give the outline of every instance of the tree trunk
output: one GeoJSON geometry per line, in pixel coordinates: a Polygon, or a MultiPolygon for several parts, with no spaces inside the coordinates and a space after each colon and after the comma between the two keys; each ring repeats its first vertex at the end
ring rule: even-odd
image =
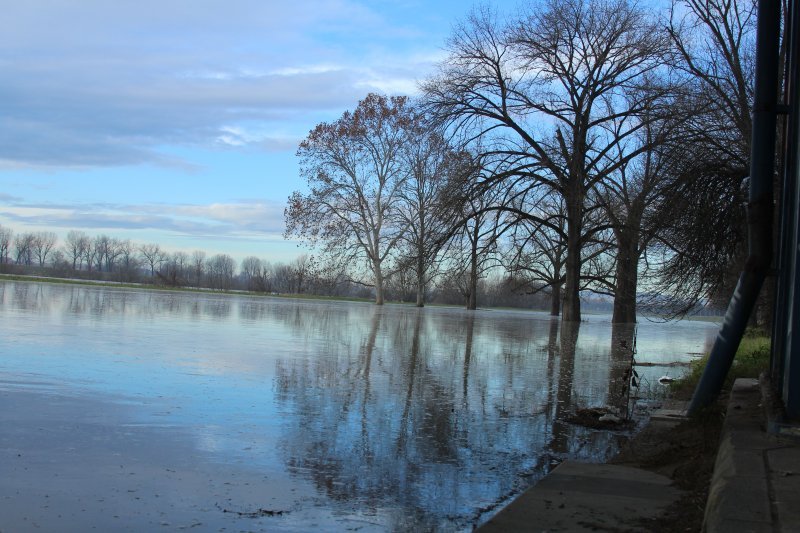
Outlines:
{"type": "Polygon", "coordinates": [[[629,415],[628,406],[630,395],[631,376],[633,369],[633,352],[635,327],[634,323],[613,323],[612,328],[610,355],[608,405],[619,408],[627,419],[629,415]]]}
{"type": "Polygon", "coordinates": [[[638,243],[635,237],[623,234],[617,237],[618,249],[616,267],[616,288],[613,309],[612,323],[636,323],[636,294],[638,282],[638,243]]]}
{"type": "Polygon", "coordinates": [[[467,302],[466,308],[469,310],[477,310],[477,273],[471,270],[469,283],[470,287],[467,302]]]}
{"type": "Polygon", "coordinates": [[[582,225],[582,206],[583,200],[581,195],[575,194],[570,198],[565,198],[567,210],[567,233],[565,274],[564,295],[562,314],[562,320],[578,322],[581,320],[580,287],[581,259],[581,245],[580,241],[582,225]]]}
{"type": "Polygon", "coordinates": [[[373,269],[375,277],[375,281],[376,305],[384,305],[384,295],[383,278],[380,261],[373,261],[373,269]]]}
{"type": "MultiPolygon", "coordinates": [[[[477,234],[471,244],[471,258],[469,284],[469,296],[467,304],[467,310],[476,310],[477,308],[478,261],[477,238],[477,234]]],[[[476,222],[476,234],[478,226],[476,222]]]]}
{"type": "Polygon", "coordinates": [[[557,383],[556,403],[552,431],[553,436],[549,448],[556,453],[568,453],[572,432],[566,421],[567,414],[571,412],[573,405],[575,354],[580,325],[580,322],[565,322],[562,319],[560,333],[560,343],[558,347],[559,371],[557,383]]]}
{"type": "Polygon", "coordinates": [[[473,348],[475,314],[470,314],[467,320],[467,329],[465,343],[465,348],[463,372],[462,385],[462,402],[466,408],[469,396],[468,393],[469,373],[473,348]]]}
{"type": "Polygon", "coordinates": [[[556,282],[551,285],[551,303],[550,316],[559,316],[561,309],[561,300],[562,296],[561,291],[561,286],[560,282],[556,282]]]}
{"type": "Polygon", "coordinates": [[[416,303],[416,307],[424,307],[425,280],[424,263],[424,259],[420,251],[418,251],[417,266],[417,280],[416,303]]]}

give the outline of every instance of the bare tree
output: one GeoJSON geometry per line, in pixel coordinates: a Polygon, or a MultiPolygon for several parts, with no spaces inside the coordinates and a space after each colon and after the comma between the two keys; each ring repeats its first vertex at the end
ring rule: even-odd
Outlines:
{"type": "Polygon", "coordinates": [[[316,269],[316,262],[313,256],[302,254],[289,265],[291,269],[293,281],[293,291],[297,294],[301,294],[307,290],[313,281],[316,269]]]}
{"type": "Polygon", "coordinates": [[[70,265],[65,256],[62,250],[55,248],[51,252],[48,256],[50,265],[54,270],[63,274],[68,271],[70,265]]]}
{"type": "Polygon", "coordinates": [[[539,202],[537,218],[549,222],[549,224],[542,224],[531,220],[525,219],[515,224],[511,234],[511,249],[506,264],[510,274],[522,285],[527,292],[534,294],[540,291],[550,291],[550,315],[560,316],[566,254],[565,208],[563,200],[559,198],[549,198],[539,202]]]}
{"type": "Polygon", "coordinates": [[[23,265],[31,265],[33,261],[33,248],[36,237],[34,233],[26,232],[27,233],[18,234],[14,237],[13,244],[15,255],[15,263],[23,265]]]}
{"type": "Polygon", "coordinates": [[[309,186],[309,194],[293,193],[285,213],[287,238],[295,236],[314,244],[321,244],[325,253],[350,262],[363,261],[372,274],[376,303],[381,306],[384,301],[384,264],[399,242],[407,226],[398,217],[399,194],[409,174],[402,157],[402,148],[407,139],[407,131],[413,117],[405,97],[389,97],[371,94],[360,102],[354,112],[347,111],[335,123],[320,123],[299,146],[300,169],[309,186]]]}
{"type": "Polygon", "coordinates": [[[150,274],[151,278],[155,277],[156,271],[167,258],[167,254],[162,250],[158,244],[142,244],[138,249],[144,263],[148,265],[150,269],[150,274]]]}
{"type": "Polygon", "coordinates": [[[180,281],[180,285],[186,285],[188,282],[188,274],[190,259],[187,253],[182,251],[173,253],[171,259],[177,272],[177,277],[180,281]]]}
{"type": "Polygon", "coordinates": [[[122,253],[121,244],[118,239],[103,234],[96,237],[93,242],[94,252],[95,250],[94,259],[96,266],[96,270],[110,273],[114,271],[118,259],[122,253]]]}
{"type": "Polygon", "coordinates": [[[177,287],[187,285],[187,271],[188,255],[184,252],[179,251],[171,254],[164,254],[164,260],[156,273],[159,281],[169,286],[177,287]]]}
{"type": "Polygon", "coordinates": [[[294,291],[293,273],[293,269],[288,265],[281,263],[274,265],[273,274],[274,289],[280,293],[290,293],[294,291]]]}
{"type": "MultiPolygon", "coordinates": [[[[671,213],[674,209],[674,194],[682,179],[689,178],[681,171],[687,156],[686,145],[696,137],[686,132],[685,127],[687,121],[696,111],[676,102],[673,106],[675,112],[670,117],[649,121],[638,134],[647,138],[642,143],[652,147],[619,167],[617,171],[597,188],[598,201],[603,207],[611,229],[616,252],[614,259],[614,276],[605,277],[603,282],[614,297],[613,323],[636,323],[637,291],[642,259],[646,251],[672,223],[671,213]]],[[[625,153],[620,150],[618,156],[625,159],[625,153]]]]}
{"type": "Polygon", "coordinates": [[[235,272],[235,263],[232,257],[226,254],[216,254],[207,260],[206,265],[207,277],[209,282],[209,286],[214,289],[226,290],[230,290],[232,285],[233,279],[235,272]]]}
{"type": "Polygon", "coordinates": [[[12,242],[13,234],[12,229],[4,227],[0,224],[0,265],[5,264],[9,262],[9,255],[10,247],[12,242]]]}
{"type": "Polygon", "coordinates": [[[262,260],[254,256],[248,256],[241,261],[240,272],[245,288],[252,291],[260,290],[259,280],[262,269],[262,260]]]}
{"type": "Polygon", "coordinates": [[[193,285],[198,287],[202,284],[205,272],[206,258],[206,253],[201,250],[195,250],[192,254],[191,258],[193,285]]]}
{"type": "Polygon", "coordinates": [[[465,169],[464,157],[453,150],[442,134],[434,128],[428,120],[420,116],[413,120],[409,128],[408,138],[404,152],[405,164],[410,168],[410,173],[401,190],[400,216],[407,229],[403,237],[403,248],[397,269],[399,274],[406,278],[405,270],[413,271],[416,279],[416,306],[424,307],[426,288],[437,272],[436,265],[457,211],[452,204],[453,199],[449,197],[451,178],[465,169]]]}
{"type": "Polygon", "coordinates": [[[93,240],[92,244],[94,251],[94,269],[98,272],[109,271],[106,269],[107,259],[108,255],[112,246],[111,238],[106,235],[97,235],[93,240]]]}
{"type": "Polygon", "coordinates": [[[241,261],[240,273],[244,287],[251,291],[268,292],[272,291],[272,265],[268,262],[254,256],[248,256],[241,261]]]}
{"type": "MultiPolygon", "coordinates": [[[[471,191],[452,193],[461,205],[452,207],[458,209],[457,225],[454,229],[446,253],[447,272],[446,276],[450,278],[450,284],[456,284],[464,297],[466,309],[471,310],[477,309],[479,282],[490,268],[498,265],[496,253],[498,240],[503,230],[499,228],[499,211],[488,208],[496,204],[496,196],[493,191],[477,194],[471,191]]],[[[467,174],[462,174],[463,178],[469,179],[467,174]]],[[[469,185],[468,180],[464,185],[469,185]]]]}
{"type": "Polygon", "coordinates": [[[685,313],[699,301],[730,293],[746,254],[744,247],[747,198],[745,180],[749,172],[752,101],[753,103],[756,3],[749,0],[675,0],[667,26],[677,53],[676,68],[684,73],[686,86],[692,89],[694,97],[704,112],[694,114],[686,127],[694,136],[693,141],[684,145],[684,179],[678,182],[669,211],[663,215],[672,222],[659,238],[664,258],[660,291],[672,296],[672,309],[677,314],[685,313]]]}
{"type": "Polygon", "coordinates": [[[74,230],[70,230],[67,235],[64,245],[66,256],[70,258],[73,270],[80,270],[82,267],[84,257],[90,238],[85,232],[74,230]]]}
{"type": "Polygon", "coordinates": [[[528,13],[502,28],[488,10],[475,13],[455,33],[449,44],[450,54],[439,75],[425,84],[425,96],[432,110],[451,126],[475,130],[489,149],[484,155],[494,160],[493,181],[525,178],[534,186],[546,186],[564,198],[566,214],[566,250],[563,319],[570,321],[580,320],[582,248],[593,237],[586,227],[588,193],[625,162],[606,157],[615,147],[626,145],[630,159],[647,148],[631,143],[636,132],[643,126],[641,111],[659,90],[641,91],[642,86],[650,83],[649,75],[662,66],[667,54],[668,38],[643,10],[626,0],[549,0],[531,7],[528,13]]]}
{"type": "Polygon", "coordinates": [[[87,271],[91,272],[94,267],[95,258],[97,253],[94,244],[94,240],[87,236],[85,243],[82,249],[83,251],[82,261],[86,266],[87,271]]]}
{"type": "Polygon", "coordinates": [[[674,0],[667,29],[679,56],[674,65],[686,74],[685,82],[694,88],[695,96],[703,101],[706,113],[696,115],[695,126],[706,142],[710,144],[720,161],[725,161],[731,172],[742,177],[748,174],[752,123],[751,114],[754,86],[754,70],[756,3],[750,0],[674,0]]]}
{"type": "Polygon", "coordinates": [[[132,281],[139,278],[137,272],[140,266],[136,256],[136,251],[135,246],[127,239],[118,242],[120,272],[120,280],[125,281],[132,281]]]}
{"type": "Polygon", "coordinates": [[[32,252],[40,267],[44,267],[47,261],[47,257],[56,245],[57,243],[57,235],[52,232],[38,232],[34,234],[34,238],[31,244],[32,252]]]}

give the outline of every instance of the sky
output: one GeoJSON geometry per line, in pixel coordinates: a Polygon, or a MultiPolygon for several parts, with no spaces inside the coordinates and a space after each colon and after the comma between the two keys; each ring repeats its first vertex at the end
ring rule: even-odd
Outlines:
{"type": "MultiPolygon", "coordinates": [[[[70,229],[159,245],[171,251],[203,250],[210,254],[226,253],[239,260],[248,255],[285,263],[307,250],[283,238],[285,200],[295,190],[305,190],[295,154],[299,142],[320,122],[335,120],[370,92],[416,95],[419,84],[445,56],[444,47],[454,25],[466,16],[472,4],[456,0],[297,0],[289,2],[257,0],[0,0],[0,223],[14,231],[55,231],[62,239],[70,229]]],[[[508,0],[491,3],[501,13],[512,13],[517,2],[508,0]]]]}

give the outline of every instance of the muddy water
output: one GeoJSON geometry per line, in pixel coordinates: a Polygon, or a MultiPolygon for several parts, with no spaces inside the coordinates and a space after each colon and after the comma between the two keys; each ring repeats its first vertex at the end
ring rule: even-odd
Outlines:
{"type": "MultiPolygon", "coordinates": [[[[0,281],[0,531],[39,528],[62,531],[97,529],[138,530],[196,528],[203,530],[468,530],[564,458],[601,462],[616,451],[622,435],[565,424],[563,418],[575,408],[613,405],[625,408],[633,330],[610,327],[608,316],[591,316],[577,327],[564,327],[544,314],[393,306],[172,293],[0,281]]],[[[658,324],[644,321],[636,329],[637,360],[658,363],[688,359],[704,349],[716,326],[701,322],[658,324]]],[[[662,374],[680,374],[674,367],[638,368],[651,384],[662,374]]]]}

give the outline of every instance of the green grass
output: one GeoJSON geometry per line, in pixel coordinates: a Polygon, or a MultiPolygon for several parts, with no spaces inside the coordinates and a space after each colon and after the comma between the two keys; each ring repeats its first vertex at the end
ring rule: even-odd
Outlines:
{"type": "MultiPolygon", "coordinates": [[[[725,380],[724,389],[729,391],[736,378],[758,378],[761,373],[769,370],[771,340],[768,334],[759,330],[748,330],[742,340],[735,356],[733,364],[725,380]]],[[[674,396],[681,398],[687,398],[691,396],[708,362],[708,354],[692,363],[689,371],[685,376],[671,384],[670,388],[674,396]]]]}

